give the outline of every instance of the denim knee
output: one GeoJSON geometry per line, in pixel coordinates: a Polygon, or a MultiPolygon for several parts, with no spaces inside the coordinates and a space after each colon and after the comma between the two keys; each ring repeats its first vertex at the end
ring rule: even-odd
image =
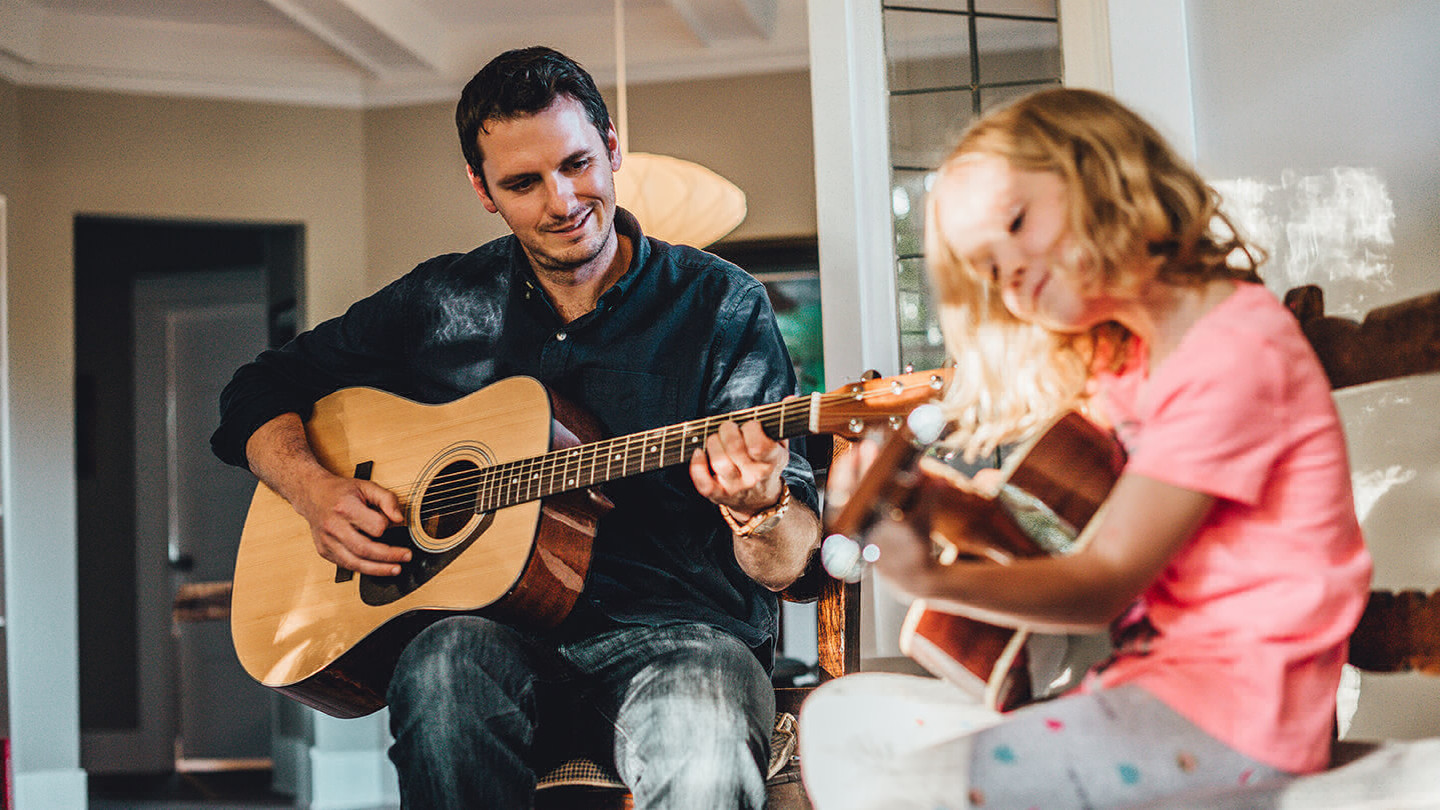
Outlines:
{"type": "Polygon", "coordinates": [[[652,661],[632,680],[617,720],[617,763],[633,789],[639,807],[760,807],[763,803],[765,766],[768,762],[769,737],[774,717],[773,690],[764,671],[750,651],[731,636],[717,632],[688,641],[652,661]]]}
{"type": "Polygon", "coordinates": [[[535,778],[528,764],[535,728],[534,674],[530,671],[522,637],[509,628],[483,618],[464,616],[442,619],[416,636],[402,653],[388,691],[394,741],[389,754],[399,773],[402,796],[407,807],[520,807],[527,803],[535,778]]]}

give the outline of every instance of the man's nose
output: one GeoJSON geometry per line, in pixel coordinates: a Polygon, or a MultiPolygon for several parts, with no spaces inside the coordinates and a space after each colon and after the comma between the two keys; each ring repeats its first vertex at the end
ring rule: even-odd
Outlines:
{"type": "Polygon", "coordinates": [[[565,217],[573,210],[576,198],[574,184],[570,178],[561,175],[555,177],[547,184],[549,191],[547,198],[548,211],[558,217],[565,217]]]}

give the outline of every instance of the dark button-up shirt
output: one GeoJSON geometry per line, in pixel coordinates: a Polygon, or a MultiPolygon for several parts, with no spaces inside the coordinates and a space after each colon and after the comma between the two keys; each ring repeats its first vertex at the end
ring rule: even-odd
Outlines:
{"type": "MultiPolygon", "coordinates": [[[[796,379],[763,285],[740,269],[704,252],[644,237],[633,217],[619,209],[616,228],[635,245],[630,269],[600,298],[594,310],[569,323],[563,322],[542,290],[513,234],[466,253],[437,256],[335,317],[239,369],[221,396],[221,423],[211,440],[216,454],[228,463],[245,466],[245,444],[256,428],[285,411],[308,418],[315,400],[344,386],[372,386],[428,405],[452,401],[505,377],[527,374],[593,415],[608,434],[618,436],[774,402],[796,392],[796,379]]],[[[737,635],[768,665],[773,649],[777,597],[745,575],[735,560],[730,533],[715,506],[699,496],[683,464],[610,482],[604,491],[616,506],[601,519],[590,572],[576,613],[596,612],[618,622],[653,624],[698,620],[737,635]]],[[[783,476],[797,499],[815,509],[817,499],[810,467],[794,450],[783,476]]]]}

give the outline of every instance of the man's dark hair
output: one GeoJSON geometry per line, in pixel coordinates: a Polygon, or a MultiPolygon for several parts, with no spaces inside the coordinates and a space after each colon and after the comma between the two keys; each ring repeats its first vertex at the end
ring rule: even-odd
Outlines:
{"type": "Polygon", "coordinates": [[[464,157],[476,176],[483,179],[483,157],[477,137],[490,120],[504,121],[537,113],[547,108],[562,94],[579,102],[604,142],[610,123],[608,109],[591,76],[575,61],[551,48],[536,46],[504,52],[490,61],[465,86],[456,109],[456,122],[464,157]]]}

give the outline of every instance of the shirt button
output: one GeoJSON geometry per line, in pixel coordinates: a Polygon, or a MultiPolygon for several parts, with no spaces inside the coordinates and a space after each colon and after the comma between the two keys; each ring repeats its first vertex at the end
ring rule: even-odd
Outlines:
{"type": "Polygon", "coordinates": [[[567,333],[562,331],[556,334],[556,339],[559,341],[564,341],[567,337],[567,333]]]}

